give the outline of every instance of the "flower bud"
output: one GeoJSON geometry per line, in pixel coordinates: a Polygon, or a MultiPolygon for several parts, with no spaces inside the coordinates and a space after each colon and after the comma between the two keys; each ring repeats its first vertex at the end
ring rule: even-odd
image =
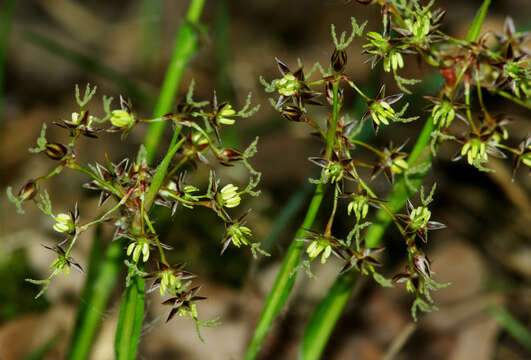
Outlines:
{"type": "Polygon", "coordinates": [[[54,219],[56,222],[53,227],[54,230],[58,232],[67,233],[73,233],[75,229],[75,225],[71,214],[63,213],[61,213],[54,217],[54,219]]]}
{"type": "Polygon", "coordinates": [[[73,112],[71,118],[72,119],[71,122],[76,125],[78,125],[80,122],[81,118],[79,113],[75,112],[73,112]]]}
{"type": "Polygon", "coordinates": [[[54,160],[60,160],[66,155],[68,150],[67,147],[61,144],[57,143],[47,143],[45,147],[45,152],[47,156],[54,160]]]}
{"type": "Polygon", "coordinates": [[[249,239],[252,235],[251,229],[246,226],[235,223],[230,226],[227,230],[227,235],[232,239],[232,243],[237,247],[240,247],[242,244],[247,245],[249,244],[249,239]]]}
{"type": "Polygon", "coordinates": [[[347,55],[345,51],[345,50],[336,48],[333,53],[331,57],[331,65],[335,72],[341,72],[344,68],[346,64],[347,60],[347,55]]]}
{"type": "Polygon", "coordinates": [[[296,122],[299,122],[302,115],[302,111],[297,106],[289,105],[285,105],[281,110],[281,115],[288,120],[296,122]]]}
{"type": "Polygon", "coordinates": [[[228,184],[222,188],[218,197],[218,201],[220,201],[221,205],[226,207],[229,208],[237,207],[240,203],[241,202],[241,198],[237,191],[238,187],[232,184],[228,184]]]}
{"type": "Polygon", "coordinates": [[[531,152],[528,152],[521,155],[521,160],[526,166],[531,167],[531,152]]]}
{"type": "Polygon", "coordinates": [[[398,174],[402,173],[404,171],[402,170],[407,170],[409,166],[408,165],[407,161],[402,157],[395,157],[392,161],[391,169],[393,173],[398,174]]]}
{"type": "Polygon", "coordinates": [[[354,197],[353,201],[352,201],[348,204],[347,211],[348,215],[350,215],[353,210],[355,215],[358,220],[364,219],[367,215],[369,210],[369,206],[368,197],[359,195],[354,197]]]}
{"type": "Polygon", "coordinates": [[[419,229],[423,228],[427,226],[431,216],[431,212],[427,207],[423,206],[420,206],[414,209],[413,209],[410,215],[410,227],[414,229],[419,229]]]}
{"type": "Polygon", "coordinates": [[[283,78],[274,80],[272,83],[273,85],[281,95],[288,96],[292,96],[296,94],[299,89],[301,85],[298,79],[292,74],[286,74],[283,78]]]}
{"type": "Polygon", "coordinates": [[[133,115],[125,110],[114,110],[111,112],[111,116],[110,120],[111,124],[117,127],[121,128],[130,127],[133,122],[133,115]]]}
{"type": "Polygon", "coordinates": [[[236,112],[232,107],[231,105],[227,103],[227,104],[223,105],[217,114],[217,119],[218,123],[226,125],[232,125],[235,123],[235,119],[230,118],[230,116],[235,116],[236,112]]]}
{"type": "Polygon", "coordinates": [[[20,189],[18,196],[20,200],[20,201],[24,201],[32,199],[36,194],[38,190],[36,183],[32,181],[29,181],[24,187],[20,189]]]}

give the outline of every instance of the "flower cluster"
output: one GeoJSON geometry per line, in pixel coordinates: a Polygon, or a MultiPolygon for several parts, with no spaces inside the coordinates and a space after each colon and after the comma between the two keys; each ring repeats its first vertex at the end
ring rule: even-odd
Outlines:
{"type": "Polygon", "coordinates": [[[404,198],[407,214],[397,214],[397,199],[389,205],[379,197],[371,187],[370,181],[383,172],[391,184],[395,184],[398,177],[407,192],[415,192],[421,184],[413,185],[412,178],[422,178],[430,166],[430,162],[419,158],[419,149],[410,155],[405,151],[406,143],[396,146],[390,141],[382,150],[356,136],[364,122],[370,119],[376,136],[380,127],[391,127],[397,123],[417,120],[420,116],[404,117],[409,104],[396,109],[395,104],[411,91],[405,85],[414,85],[419,80],[401,78],[398,73],[405,65],[409,55],[413,54],[439,70],[446,82],[437,97],[426,96],[433,104],[430,109],[431,117],[427,119],[430,130],[424,135],[434,154],[441,142],[449,140],[462,144],[457,157],[465,157],[468,163],[480,169],[484,169],[490,155],[505,157],[504,150],[513,153],[515,169],[530,162],[531,142],[527,136],[516,148],[503,144],[509,138],[506,126],[510,122],[507,116],[490,114],[482,98],[482,89],[488,89],[529,108],[529,56],[522,44],[527,35],[516,33],[510,19],[506,24],[505,34],[495,36],[499,44],[488,48],[484,37],[476,41],[456,39],[440,31],[445,11],[432,9],[433,2],[423,6],[418,0],[388,0],[384,1],[358,1],[382,6],[383,30],[364,33],[365,23],[361,26],[352,18],[352,33],[348,38],[345,32],[338,37],[332,25],[333,49],[328,69],[317,63],[306,73],[300,63],[297,71],[291,72],[286,64],[276,59],[282,77],[270,82],[260,79],[267,92],[277,94],[277,98],[269,101],[285,119],[310,125],[324,144],[318,155],[308,159],[321,169],[321,177],[310,182],[332,187],[334,195],[332,209],[323,232],[308,229],[297,240],[308,243],[306,250],[309,260],[303,264],[309,270],[309,263],[319,257],[323,264],[333,253],[344,262],[341,273],[356,269],[364,274],[371,274],[376,281],[385,286],[392,286],[393,282],[377,273],[378,255],[385,249],[376,247],[379,240],[369,231],[366,236],[364,229],[372,225],[369,221],[371,207],[380,208],[377,218],[378,227],[384,218],[395,224],[405,242],[409,262],[405,273],[395,276],[395,283],[407,282],[407,289],[416,295],[411,311],[415,319],[417,309],[428,311],[435,309],[429,292],[445,286],[434,281],[430,261],[421,248],[428,242],[428,232],[445,228],[444,224],[433,220],[429,205],[433,198],[435,187],[426,198],[421,188],[421,205],[415,207],[412,202],[404,198]],[[348,57],[346,49],[356,35],[368,42],[362,46],[373,66],[382,59],[384,71],[392,73],[402,93],[386,96],[383,84],[375,97],[368,96],[345,72],[348,57]],[[351,89],[365,101],[366,109],[359,122],[341,115],[346,89],[351,89]],[[340,207],[340,199],[347,199],[346,213],[354,216],[353,227],[347,237],[337,236],[333,230],[334,220],[340,207]],[[310,105],[321,105],[330,104],[327,119],[316,119],[312,114],[310,105]],[[461,119],[469,128],[465,135],[453,134],[450,129],[455,118],[461,119]],[[473,119],[471,100],[472,91],[478,95],[480,115],[473,119]],[[377,158],[372,164],[361,160],[361,150],[368,151],[377,158]],[[369,180],[362,177],[359,167],[371,169],[369,180]],[[357,191],[349,191],[349,183],[355,184],[357,191]],[[456,95],[464,93],[464,102],[456,95]],[[311,77],[317,69],[321,75],[311,77]]]}
{"type": "Polygon", "coordinates": [[[130,275],[142,275],[147,279],[154,279],[153,287],[159,287],[161,296],[171,296],[163,302],[172,306],[168,320],[177,315],[191,318],[201,325],[213,325],[198,319],[195,302],[205,298],[198,295],[199,287],[193,287],[191,282],[196,276],[183,270],[183,265],[173,266],[168,263],[165,252],[173,248],[160,242],[149,211],[155,205],[168,207],[174,216],[179,204],[186,208],[204,207],[213,211],[225,224],[226,230],[220,246],[222,254],[231,243],[238,247],[245,245],[250,246],[254,257],[258,252],[266,254],[257,243],[252,242],[252,230],[245,225],[246,211],[235,220],[230,212],[239,210],[246,196],[257,196],[261,174],[252,167],[248,160],[257,152],[257,139],[242,151],[225,147],[221,141],[220,132],[224,126],[234,125],[238,118],[246,118],[258,111],[258,106],[250,108],[250,95],[243,109],[237,111],[228,103],[218,103],[215,93],[211,107],[207,101],[199,102],[193,101],[193,81],[185,100],[177,106],[177,113],[153,119],[143,118],[133,110],[131,102],[120,96],[120,109],[111,109],[112,98],[103,97],[104,116],[100,117],[90,114],[86,107],[97,89],[88,85],[83,96],[76,85],[76,98],[80,110],[71,114],[71,120],[64,120],[55,124],[68,130],[71,140],[67,145],[48,141],[44,123],[36,147],[29,149],[33,153],[42,153],[59,163],[48,174],[29,181],[16,196],[8,187],[8,197],[16,205],[19,212],[23,213],[22,203],[33,200],[39,209],[53,220],[53,229],[67,237],[52,247],[44,246],[57,254],[57,259],[52,263],[50,276],[43,280],[27,280],[43,286],[38,296],[46,290],[53,277],[61,273],[67,274],[71,266],[82,271],[82,267],[70,255],[79,237],[92,226],[102,223],[112,224],[115,229],[113,240],[123,243],[130,275]],[[79,162],[75,146],[81,135],[96,139],[100,132],[122,132],[122,140],[137,123],[169,122],[173,124],[174,135],[162,162],[156,167],[149,165],[147,151],[142,145],[134,162],[127,158],[114,162],[105,154],[106,164],[90,164],[86,167],[79,162]],[[65,167],[86,174],[91,179],[82,187],[99,193],[99,207],[110,200],[114,204],[98,218],[82,223],[77,205],[73,211],[54,213],[48,191],[40,191],[41,183],[61,173],[65,167]],[[248,171],[248,184],[238,185],[224,181],[211,170],[208,187],[201,191],[201,185],[186,184],[184,167],[194,168],[203,163],[209,164],[211,169],[216,161],[225,166],[234,166],[238,164],[248,171]],[[159,270],[149,273],[144,272],[145,264],[156,259],[159,270]]]}

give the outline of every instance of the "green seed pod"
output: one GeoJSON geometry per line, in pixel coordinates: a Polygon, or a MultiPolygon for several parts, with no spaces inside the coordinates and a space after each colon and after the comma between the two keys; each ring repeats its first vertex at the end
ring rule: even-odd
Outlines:
{"type": "Polygon", "coordinates": [[[347,56],[346,51],[342,49],[340,50],[336,48],[333,53],[331,57],[331,64],[335,72],[341,72],[344,68],[346,64],[347,60],[347,56]]]}
{"type": "Polygon", "coordinates": [[[54,160],[60,160],[66,155],[68,150],[67,147],[61,144],[57,143],[47,143],[45,147],[45,152],[48,157],[54,160]]]}
{"type": "Polygon", "coordinates": [[[18,195],[20,200],[23,201],[29,200],[33,198],[36,194],[38,190],[36,183],[32,181],[30,181],[20,190],[18,195]]]}

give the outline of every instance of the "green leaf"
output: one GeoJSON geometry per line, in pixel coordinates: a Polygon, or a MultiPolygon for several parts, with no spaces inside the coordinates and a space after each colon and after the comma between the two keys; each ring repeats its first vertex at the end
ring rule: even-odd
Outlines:
{"type": "Polygon", "coordinates": [[[299,359],[309,360],[316,359],[320,359],[321,353],[326,345],[334,327],[342,312],[351,294],[351,289],[353,285],[359,277],[359,273],[354,271],[350,271],[338,277],[336,281],[329,291],[327,295],[319,304],[315,310],[306,328],[299,354],[299,359]]]}
{"type": "Polygon", "coordinates": [[[123,296],[116,333],[115,342],[115,356],[117,360],[134,360],[136,356],[136,352],[143,320],[144,312],[145,280],[140,276],[135,274],[132,278],[130,284],[127,288],[123,296]]]}
{"type": "MultiPolygon", "coordinates": [[[[185,68],[191,58],[198,48],[199,42],[199,38],[197,30],[199,20],[204,4],[204,0],[191,0],[185,20],[181,25],[178,31],[175,42],[174,50],[171,61],[168,67],[159,97],[153,113],[154,118],[162,116],[170,111],[180,84],[181,79],[185,68]]],[[[147,149],[148,163],[153,160],[164,130],[166,122],[157,122],[151,124],[146,135],[144,143],[147,149]]]]}
{"type": "Polygon", "coordinates": [[[121,266],[123,258],[123,241],[114,241],[109,244],[105,252],[104,259],[102,256],[104,249],[104,244],[101,232],[101,225],[98,225],[93,241],[87,275],[85,284],[78,307],[76,321],[69,347],[67,359],[76,360],[88,359],[92,348],[92,344],[96,336],[104,312],[109,299],[114,289],[121,266]]]}
{"type": "Polygon", "coordinates": [[[490,305],[487,310],[507,332],[514,338],[525,348],[531,352],[531,331],[523,324],[504,308],[498,305],[490,305]]]}
{"type": "MultiPolygon", "coordinates": [[[[159,97],[153,113],[154,118],[162,116],[171,111],[175,95],[178,89],[184,68],[197,49],[198,41],[196,30],[205,0],[191,0],[185,20],[178,31],[172,58],[168,67],[159,97]]],[[[115,341],[115,350],[116,358],[120,360],[127,359],[134,359],[139,339],[144,310],[144,295],[145,281],[138,275],[133,275],[130,268],[131,281],[123,296],[118,326],[115,341]]],[[[180,129],[176,128],[173,137],[164,160],[159,166],[153,180],[150,192],[146,195],[152,200],[144,201],[148,210],[156,193],[154,189],[158,189],[162,184],[172,157],[179,146],[177,140],[180,129]]],[[[165,122],[159,122],[151,125],[144,140],[145,152],[144,156],[148,163],[152,162],[163,133],[165,122]]]]}
{"type": "MultiPolygon", "coordinates": [[[[281,268],[273,286],[269,293],[262,313],[244,358],[247,360],[256,358],[263,342],[274,319],[284,304],[292,289],[297,275],[292,272],[299,264],[304,243],[300,241],[293,240],[284,258],[281,268]]],[[[315,219],[324,195],[324,185],[319,184],[316,188],[302,225],[295,235],[295,239],[304,237],[306,233],[304,229],[311,227],[315,219]]]]}
{"type": "Polygon", "coordinates": [[[486,16],[487,11],[491,1],[489,0],[484,0],[482,5],[476,14],[474,19],[470,27],[466,36],[466,40],[471,41],[477,41],[484,21],[486,16]]]}

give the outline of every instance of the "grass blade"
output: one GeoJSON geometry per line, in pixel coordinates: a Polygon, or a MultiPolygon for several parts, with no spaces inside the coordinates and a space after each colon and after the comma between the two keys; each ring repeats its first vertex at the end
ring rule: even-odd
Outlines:
{"type": "Polygon", "coordinates": [[[487,11],[491,1],[489,0],[484,0],[481,6],[477,12],[471,25],[468,31],[466,36],[466,40],[471,41],[477,41],[480,34],[481,29],[485,19],[487,11]]]}
{"type": "Polygon", "coordinates": [[[94,236],[87,276],[84,288],[81,297],[82,301],[79,303],[76,321],[73,334],[70,343],[67,358],[71,360],[80,360],[89,358],[91,348],[101,321],[102,316],[115,285],[119,274],[123,258],[123,243],[119,241],[111,242],[108,246],[103,259],[102,254],[104,249],[103,240],[100,227],[98,227],[94,236]]]}
{"type": "MultiPolygon", "coordinates": [[[[336,281],[317,307],[310,320],[303,337],[300,358],[307,359],[319,359],[324,349],[336,323],[344,308],[351,292],[356,282],[356,277],[346,273],[338,277],[336,281]]],[[[434,129],[433,118],[429,116],[408,159],[409,168],[424,163],[431,164],[432,156],[429,146],[432,132],[434,129]]],[[[377,214],[375,220],[367,233],[365,240],[367,247],[374,247],[378,245],[392,219],[385,211],[381,210],[377,214]]],[[[386,204],[389,210],[396,214],[405,204],[407,199],[411,194],[402,177],[393,187],[386,204]]],[[[490,0],[484,0],[483,4],[477,14],[466,37],[467,41],[476,41],[478,37],[490,0]]],[[[416,188],[420,187],[426,173],[418,173],[410,179],[411,185],[416,188]]]]}
{"type": "MultiPolygon", "coordinates": [[[[264,308],[254,332],[253,336],[246,353],[244,359],[248,360],[256,358],[263,342],[275,317],[287,299],[295,282],[296,276],[293,271],[299,264],[304,243],[302,241],[292,241],[284,259],[281,268],[273,286],[269,293],[265,303],[264,308]]],[[[301,238],[305,236],[305,230],[311,227],[315,219],[324,195],[325,185],[319,184],[316,188],[302,225],[296,233],[295,238],[301,238]]]]}
{"type": "MultiPolygon", "coordinates": [[[[205,0],[191,0],[186,17],[186,21],[179,28],[174,50],[154,112],[152,117],[158,117],[170,112],[185,66],[197,48],[198,41],[195,26],[199,20],[205,0]]],[[[139,340],[144,311],[145,280],[137,275],[132,275],[130,283],[123,296],[115,341],[115,350],[116,358],[120,360],[134,359],[139,340]]],[[[144,142],[147,152],[147,162],[152,162],[162,136],[165,123],[153,123],[150,127],[144,142]]],[[[173,149],[177,140],[178,130],[176,128],[169,150],[173,149]]],[[[163,176],[162,172],[157,171],[159,176],[163,176]]]]}
{"type": "MultiPolygon", "coordinates": [[[[293,240],[284,258],[281,268],[273,286],[268,295],[260,318],[246,353],[245,358],[247,360],[255,359],[274,319],[282,307],[290,293],[296,277],[293,272],[299,264],[304,243],[300,241],[293,240]]],[[[321,204],[325,189],[326,188],[320,183],[315,190],[306,214],[301,226],[295,235],[295,239],[304,237],[305,233],[304,229],[311,228],[321,204]]],[[[372,135],[372,131],[367,122],[359,135],[360,138],[365,138],[372,135]]],[[[265,245],[270,247],[276,236],[274,232],[279,231],[276,227],[276,223],[270,235],[265,241],[265,245]]],[[[295,200],[302,202],[303,198],[299,200],[294,195],[293,203],[293,209],[287,208],[283,211],[279,217],[288,216],[290,212],[295,212],[295,200]]],[[[371,94],[376,90],[374,88],[370,88],[366,91],[371,94]]],[[[301,189],[300,195],[296,195],[303,197],[304,193],[301,189]]],[[[361,109],[361,106],[355,106],[354,109],[361,109]]],[[[285,225],[281,223],[277,225],[280,227],[285,225]]],[[[359,103],[363,100],[358,99],[359,103]]]]}
{"type": "MultiPolygon", "coordinates": [[[[170,112],[185,68],[191,58],[197,49],[199,42],[197,30],[199,20],[204,4],[204,0],[191,0],[185,20],[178,30],[173,54],[165,76],[160,95],[154,110],[153,116],[158,117],[170,112]]],[[[153,160],[165,127],[165,121],[151,124],[144,142],[147,152],[147,157],[149,163],[153,160]]]]}
{"type": "Polygon", "coordinates": [[[306,198],[310,196],[313,186],[308,182],[295,193],[291,196],[289,200],[275,219],[271,227],[271,229],[266,239],[262,243],[261,247],[268,252],[272,249],[280,234],[284,231],[286,227],[295,217],[305,203],[306,198]]]}
{"type": "Polygon", "coordinates": [[[313,314],[309,324],[306,329],[302,342],[299,355],[299,359],[320,359],[320,352],[314,349],[324,349],[328,341],[328,339],[346,304],[351,294],[353,285],[359,277],[358,273],[351,271],[338,278],[328,292],[326,296],[318,305],[313,314]],[[323,327],[321,330],[317,326],[323,327]]]}
{"type": "Polygon", "coordinates": [[[145,280],[137,276],[131,277],[131,284],[127,287],[123,296],[115,339],[115,358],[118,360],[134,360],[136,356],[136,352],[138,344],[144,315],[145,285],[145,280]]]}
{"type": "Polygon", "coordinates": [[[500,306],[496,305],[490,305],[487,309],[490,314],[496,319],[501,326],[527,350],[531,351],[531,331],[527,328],[520,322],[510,313],[504,308],[500,306]]]}

